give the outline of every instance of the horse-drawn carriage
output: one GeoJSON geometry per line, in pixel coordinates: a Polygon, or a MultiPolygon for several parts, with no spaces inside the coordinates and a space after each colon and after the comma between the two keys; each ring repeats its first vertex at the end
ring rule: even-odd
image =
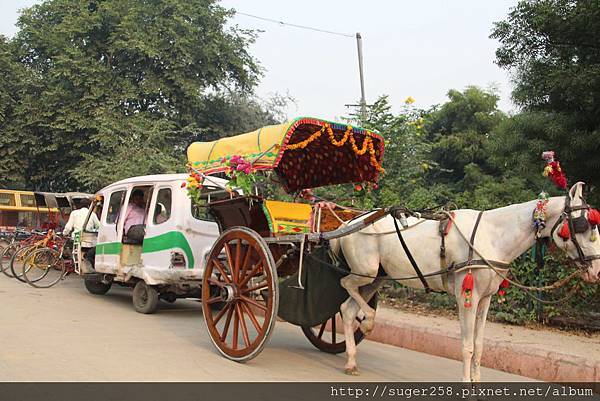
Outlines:
{"type": "MultiPolygon", "coordinates": [[[[346,224],[341,222],[357,215],[355,211],[328,206],[267,200],[255,192],[209,203],[205,205],[218,224],[220,233],[207,258],[202,281],[202,303],[205,321],[213,343],[224,356],[234,361],[246,361],[259,354],[271,334],[278,316],[301,327],[313,345],[326,352],[338,353],[345,351],[345,343],[336,323],[340,305],[349,297],[339,283],[340,269],[327,269],[328,241],[361,230],[386,215],[389,210],[383,209],[353,223],[346,224]],[[315,268],[314,263],[321,264],[323,268],[315,268]]],[[[205,182],[217,173],[246,174],[242,170],[248,166],[254,171],[271,171],[271,177],[290,194],[297,194],[306,189],[336,184],[351,183],[368,186],[378,182],[385,143],[377,133],[356,127],[310,118],[299,118],[284,124],[264,127],[256,131],[207,143],[193,143],[187,151],[192,176],[202,176],[205,182]]],[[[363,339],[360,328],[356,325],[355,340],[363,339]]],[[[374,307],[378,299],[373,297],[370,304],[374,307]]]]}

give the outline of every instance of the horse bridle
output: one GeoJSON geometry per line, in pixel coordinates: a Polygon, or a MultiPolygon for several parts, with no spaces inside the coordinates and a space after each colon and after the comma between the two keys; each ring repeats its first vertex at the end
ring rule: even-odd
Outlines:
{"type": "Polygon", "coordinates": [[[566,218],[570,233],[570,239],[573,243],[576,249],[578,256],[577,261],[582,264],[582,269],[588,267],[593,260],[600,259],[600,254],[589,255],[585,255],[576,235],[586,232],[589,229],[599,229],[595,226],[591,227],[584,212],[578,217],[572,217],[573,212],[589,210],[590,206],[586,203],[584,198],[582,198],[582,205],[576,206],[571,206],[572,197],[569,192],[565,197],[565,205],[562,214],[562,218],[559,218],[551,230],[550,235],[556,245],[559,245],[554,238],[554,234],[557,229],[564,224],[566,218]]]}

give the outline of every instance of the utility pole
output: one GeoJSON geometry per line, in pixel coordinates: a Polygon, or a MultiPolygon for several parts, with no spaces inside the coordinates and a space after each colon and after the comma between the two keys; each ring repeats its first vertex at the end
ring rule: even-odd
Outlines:
{"type": "Polygon", "coordinates": [[[359,68],[360,82],[361,89],[360,110],[360,117],[362,121],[366,117],[366,100],[364,82],[363,62],[362,45],[362,39],[361,34],[357,31],[356,35],[358,55],[359,68]]]}

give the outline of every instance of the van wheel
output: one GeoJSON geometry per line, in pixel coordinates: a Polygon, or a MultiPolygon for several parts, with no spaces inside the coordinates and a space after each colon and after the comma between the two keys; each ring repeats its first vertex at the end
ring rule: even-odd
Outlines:
{"type": "Polygon", "coordinates": [[[112,282],[104,283],[96,278],[92,278],[84,277],[84,284],[86,288],[91,294],[98,295],[103,295],[107,293],[111,288],[112,282]]]}
{"type": "Polygon", "coordinates": [[[143,281],[138,281],[135,286],[133,290],[133,304],[136,311],[140,313],[147,314],[151,314],[156,312],[158,304],[159,298],[158,292],[155,288],[148,285],[143,281]]]}

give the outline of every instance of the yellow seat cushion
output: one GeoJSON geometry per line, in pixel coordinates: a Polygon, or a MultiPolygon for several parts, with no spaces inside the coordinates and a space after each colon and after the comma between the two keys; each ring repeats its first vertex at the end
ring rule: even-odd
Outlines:
{"type": "Polygon", "coordinates": [[[311,231],[308,223],[312,212],[312,207],[308,204],[267,200],[263,202],[263,206],[272,234],[290,234],[307,233],[311,231]]]}

